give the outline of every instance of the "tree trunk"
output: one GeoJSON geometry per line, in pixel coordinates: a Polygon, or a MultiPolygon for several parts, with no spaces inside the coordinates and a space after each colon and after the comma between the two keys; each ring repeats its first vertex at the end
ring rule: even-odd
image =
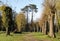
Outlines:
{"type": "Polygon", "coordinates": [[[6,27],[6,35],[10,35],[10,31],[8,27],[6,27]]]}
{"type": "Polygon", "coordinates": [[[35,31],[35,26],[34,28],[34,33],[35,31]]]}
{"type": "Polygon", "coordinates": [[[45,23],[43,23],[42,29],[42,33],[45,34],[45,23]]]}
{"type": "Polygon", "coordinates": [[[49,32],[49,36],[54,38],[55,37],[54,28],[54,16],[52,14],[50,17],[50,23],[49,32]]]}
{"type": "Polygon", "coordinates": [[[45,21],[45,34],[47,34],[47,21],[45,21]]]}
{"type": "Polygon", "coordinates": [[[30,31],[29,30],[28,19],[28,10],[27,12],[27,21],[26,28],[26,32],[30,31]]]}
{"type": "Polygon", "coordinates": [[[36,24],[37,32],[39,32],[39,28],[38,24],[36,24]]]}
{"type": "Polygon", "coordinates": [[[46,21],[45,21],[42,28],[42,32],[43,34],[47,34],[46,31],[46,21]]]}
{"type": "Polygon", "coordinates": [[[56,25],[57,31],[58,33],[60,29],[59,28],[59,23],[58,18],[59,20],[58,16],[57,11],[55,15],[56,21],[56,25]]]}
{"type": "Polygon", "coordinates": [[[32,11],[32,16],[31,20],[32,26],[33,28],[33,9],[32,11]]]}
{"type": "Polygon", "coordinates": [[[42,28],[40,26],[40,32],[42,32],[42,28]]]}

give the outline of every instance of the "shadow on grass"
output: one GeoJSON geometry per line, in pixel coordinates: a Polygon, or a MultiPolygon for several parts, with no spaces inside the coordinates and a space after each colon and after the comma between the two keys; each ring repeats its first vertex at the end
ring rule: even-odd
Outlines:
{"type": "Polygon", "coordinates": [[[57,38],[60,40],[60,37],[57,38]]]}
{"type": "Polygon", "coordinates": [[[14,34],[22,34],[22,32],[14,32],[14,34]]]}

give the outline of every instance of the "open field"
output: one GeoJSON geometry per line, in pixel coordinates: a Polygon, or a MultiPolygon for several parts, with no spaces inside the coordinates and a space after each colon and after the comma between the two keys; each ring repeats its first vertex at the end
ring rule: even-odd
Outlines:
{"type": "Polygon", "coordinates": [[[0,33],[0,41],[60,41],[60,35],[59,34],[55,34],[58,36],[55,38],[51,38],[46,35],[41,34],[43,33],[37,32],[31,32],[33,33],[27,32],[25,32],[21,34],[13,34],[12,32],[10,36],[6,36],[6,34],[4,33],[0,33]]]}

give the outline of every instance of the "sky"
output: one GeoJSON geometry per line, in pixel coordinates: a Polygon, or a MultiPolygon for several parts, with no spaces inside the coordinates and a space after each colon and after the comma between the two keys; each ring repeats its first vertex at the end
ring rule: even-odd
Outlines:
{"type": "MultiPolygon", "coordinates": [[[[37,6],[38,10],[38,12],[36,13],[34,13],[34,20],[36,20],[40,18],[41,18],[42,13],[43,9],[42,2],[43,4],[43,0],[0,0],[1,1],[5,4],[6,4],[12,7],[12,9],[16,11],[17,13],[21,12],[21,8],[23,8],[27,5],[31,4],[35,4],[37,6]]],[[[29,14],[29,20],[31,20],[31,14],[29,14]]]]}

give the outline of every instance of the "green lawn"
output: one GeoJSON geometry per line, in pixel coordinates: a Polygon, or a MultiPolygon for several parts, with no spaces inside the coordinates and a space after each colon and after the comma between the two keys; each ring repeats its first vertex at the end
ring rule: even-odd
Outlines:
{"type": "MultiPolygon", "coordinates": [[[[46,35],[41,34],[43,33],[37,32],[31,32],[33,33],[29,32],[27,33],[27,32],[20,34],[13,34],[12,32],[10,36],[6,36],[6,34],[4,33],[0,33],[0,41],[26,41],[24,40],[29,38],[25,38],[24,36],[26,36],[31,37],[27,34],[31,34],[32,37],[33,35],[33,38],[38,40],[41,41],[60,41],[60,34],[56,34],[57,36],[57,38],[50,38],[46,35]]],[[[27,40],[29,41],[31,40],[27,40]]]]}
{"type": "Polygon", "coordinates": [[[49,35],[44,35],[41,33],[36,33],[38,32],[34,33],[33,32],[34,37],[39,40],[46,41],[60,41],[60,33],[58,34],[56,34],[56,38],[51,38],[47,36],[49,35]]]}

